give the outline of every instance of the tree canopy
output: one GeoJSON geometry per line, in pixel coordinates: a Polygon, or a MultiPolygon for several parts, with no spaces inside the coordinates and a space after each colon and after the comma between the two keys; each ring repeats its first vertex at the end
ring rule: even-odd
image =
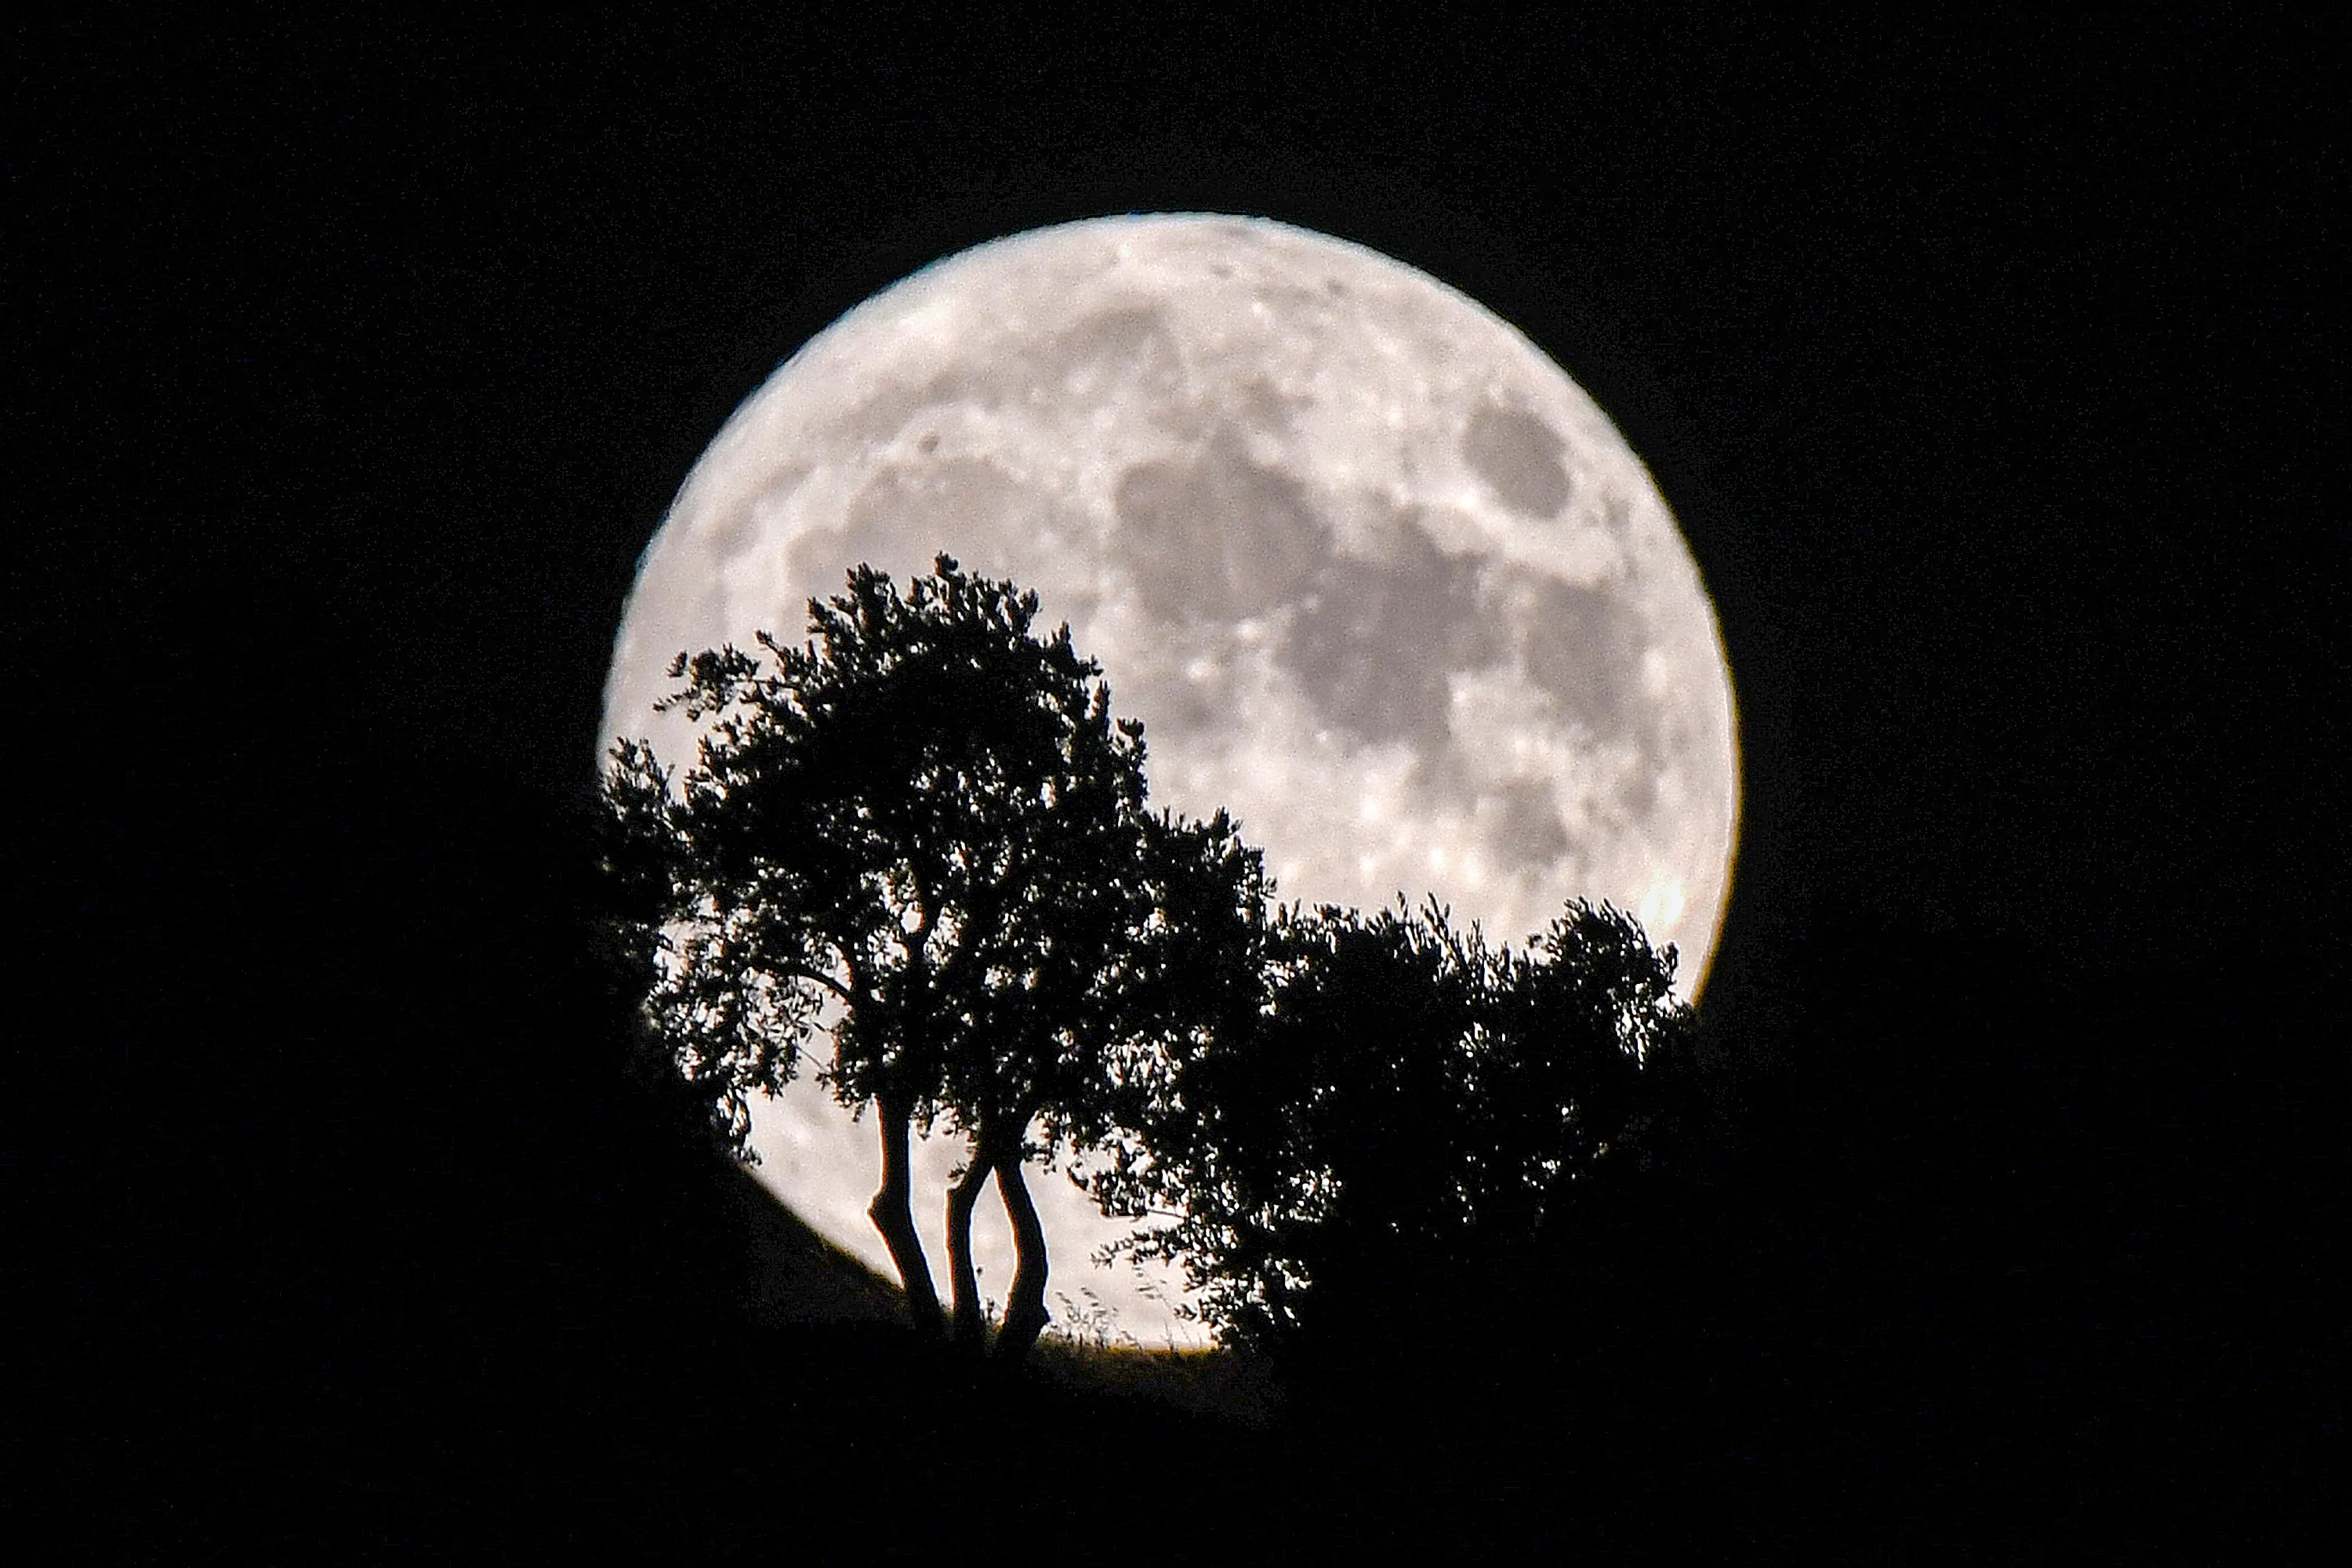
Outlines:
{"type": "Polygon", "coordinates": [[[1262,861],[1223,813],[1204,824],[1147,811],[1142,727],[1113,719],[1098,665],[1074,650],[1067,626],[1040,636],[1037,597],[940,559],[905,589],[860,566],[841,596],[810,605],[810,641],[680,654],[664,708],[706,722],[695,763],[669,770],[640,742],[616,746],[605,783],[608,863],[639,962],[646,1019],[740,1154],[753,1094],[778,1090],[800,1071],[820,1031],[833,1046],[816,1071],[841,1103],[876,1109],[884,1173],[869,1213],[893,1254],[919,1325],[946,1326],[913,1215],[908,1159],[912,1131],[940,1127],[969,1138],[972,1153],[945,1197],[954,1334],[975,1348],[987,1338],[969,1244],[975,1202],[993,1177],[1013,1229],[1018,1261],[996,1346],[1018,1357],[1045,1325],[1046,1243],[1022,1171],[1030,1160],[1090,1150],[1081,1180],[1108,1213],[1173,1222],[1138,1231],[1130,1250],[1182,1263],[1208,1321],[1229,1342],[1277,1345],[1370,1321],[1441,1318],[1559,1237],[1578,1194],[1636,1154],[1687,1034],[1670,950],[1655,952],[1628,915],[1578,901],[1525,952],[1493,946],[1442,910],[1271,910],[1262,861]]]}
{"type": "Polygon", "coordinates": [[[1579,901],[1525,952],[1490,946],[1475,929],[1457,930],[1442,909],[1280,910],[1267,933],[1260,1005],[1245,1027],[1223,1030],[1177,1063],[1149,1101],[1143,1137],[1120,1144],[1092,1183],[1105,1206],[1127,1214],[1173,1213],[1173,1223],[1138,1235],[1135,1251],[1181,1261],[1202,1302],[1197,1310],[1228,1340],[1273,1348],[1360,1331],[1367,1322],[1432,1322],[1458,1310],[1466,1289],[1494,1287],[1528,1248],[1560,1241],[1579,1184],[1595,1180],[1612,1161],[1635,1158],[1687,1032],[1688,1009],[1673,996],[1674,951],[1654,952],[1628,915],[1579,901]]]}
{"type": "Polygon", "coordinates": [[[884,1147],[884,1182],[870,1211],[898,1265],[919,1323],[939,1320],[937,1295],[912,1221],[907,1163],[910,1130],[942,1124],[971,1138],[974,1153],[949,1202],[949,1250],[959,1335],[977,1338],[980,1314],[968,1247],[971,1204],[988,1175],[997,1178],[1021,1255],[999,1349],[1017,1356],[1045,1324],[1045,1246],[1020,1171],[1026,1157],[1104,1135],[1126,1102],[1114,1091],[1206,1023],[1218,997],[1234,992],[1237,957],[1263,899],[1263,869],[1225,817],[1201,824],[1147,813],[1141,725],[1112,719],[1098,665],[1074,650],[1066,626],[1039,636],[1036,595],[966,572],[945,555],[902,594],[887,576],[861,565],[840,597],[810,605],[812,640],[795,648],[761,633],[762,657],[729,647],[678,658],[670,674],[687,684],[658,706],[709,721],[696,763],[678,774],[639,742],[616,746],[606,782],[612,868],[644,949],[648,1018],[739,1152],[749,1129],[749,1097],[791,1080],[820,1028],[834,1045],[821,1079],[843,1104],[875,1106],[884,1147]]]}

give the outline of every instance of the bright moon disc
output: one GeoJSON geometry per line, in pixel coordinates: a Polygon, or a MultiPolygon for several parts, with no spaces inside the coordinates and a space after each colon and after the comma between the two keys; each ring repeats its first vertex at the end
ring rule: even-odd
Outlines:
{"type": "MultiPolygon", "coordinates": [[[[1673,518],[1647,471],[1595,403],[1516,330],[1445,284],[1366,248],[1266,220],[1158,215],[1071,223],[981,246],[936,263],[860,305],[802,348],[739,408],[692,470],[642,563],[607,678],[603,742],[646,736],[667,765],[693,761],[692,723],[650,711],[678,651],[807,638],[806,600],[841,592],[849,568],[868,562],[904,584],[941,553],[1040,593],[1045,626],[1067,620],[1077,649],[1102,663],[1115,713],[1145,721],[1152,804],[1201,818],[1227,806],[1265,858],[1282,900],[1376,907],[1432,894],[1496,939],[1521,943],[1576,896],[1614,902],[1681,952],[1680,990],[1696,993],[1727,898],[1738,805],[1732,689],[1710,603],[1673,518]]],[[[896,1278],[865,1207],[878,1181],[877,1137],[804,1077],[754,1113],[760,1178],[823,1234],[896,1278]]],[[[1051,1288],[1085,1310],[1090,1289],[1143,1344],[1204,1342],[1203,1331],[1171,1315],[1182,1284],[1172,1269],[1094,1266],[1088,1255],[1126,1231],[1059,1176],[1033,1182],[1054,1258],[1051,1288]]],[[[916,1218],[939,1268],[947,1180],[963,1150],[942,1135],[915,1152],[916,1218]]],[[[1010,1237],[992,1201],[974,1226],[982,1294],[1002,1298],[1013,1272],[1010,1237]]]]}

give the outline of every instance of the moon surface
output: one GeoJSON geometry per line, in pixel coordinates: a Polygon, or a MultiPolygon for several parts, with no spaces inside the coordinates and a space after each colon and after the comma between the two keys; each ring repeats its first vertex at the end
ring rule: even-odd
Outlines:
{"type": "MultiPolygon", "coordinates": [[[[1728,891],[1738,806],[1732,688],[1711,605],[1677,526],[1648,472],[1593,400],[1518,331],[1443,282],[1364,247],[1266,220],[1187,215],[1094,219],[1029,232],[948,257],[861,304],[801,349],[738,409],[694,468],[643,559],[607,679],[603,741],[646,736],[668,764],[692,761],[691,721],[650,711],[677,651],[806,638],[806,600],[836,593],[861,561],[907,581],[940,552],[1040,593],[1045,624],[1068,621],[1077,647],[1102,663],[1116,713],[1145,721],[1152,803],[1199,817],[1228,806],[1265,857],[1282,900],[1375,907],[1432,894],[1496,939],[1522,942],[1573,896],[1612,900],[1680,951],[1683,994],[1702,983],[1728,891]]],[[[754,1110],[760,1178],[823,1234],[891,1274],[865,1208],[879,1175],[875,1133],[805,1079],[754,1110]]],[[[1093,1265],[1089,1254],[1123,1233],[1061,1177],[1033,1178],[1054,1258],[1053,1289],[1146,1344],[1205,1342],[1202,1330],[1172,1315],[1182,1284],[1173,1269],[1093,1265]]],[[[962,1148],[941,1136],[917,1149],[916,1208],[936,1270],[943,1258],[943,1194],[962,1148]]],[[[1013,1273],[1010,1237],[992,1201],[974,1227],[982,1294],[1001,1296],[1013,1273]]]]}

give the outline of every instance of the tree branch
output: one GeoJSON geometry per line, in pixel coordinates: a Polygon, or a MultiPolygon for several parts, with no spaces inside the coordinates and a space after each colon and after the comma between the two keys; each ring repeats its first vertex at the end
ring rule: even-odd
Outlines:
{"type": "Polygon", "coordinates": [[[782,972],[788,977],[811,981],[824,986],[846,1004],[857,1001],[857,994],[836,978],[823,972],[799,965],[786,965],[782,972]]]}

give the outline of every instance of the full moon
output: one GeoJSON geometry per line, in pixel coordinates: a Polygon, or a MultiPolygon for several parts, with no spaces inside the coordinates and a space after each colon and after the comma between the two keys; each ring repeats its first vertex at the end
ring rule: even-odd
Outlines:
{"type": "MultiPolygon", "coordinates": [[[[692,722],[651,711],[678,651],[807,637],[806,601],[841,592],[849,568],[866,562],[905,583],[941,554],[1039,592],[1045,626],[1068,622],[1077,648],[1102,663],[1116,713],[1145,721],[1152,804],[1198,817],[1229,807],[1288,901],[1377,907],[1432,896],[1495,939],[1521,944],[1574,897],[1613,902],[1679,952],[1684,994],[1702,984],[1727,896],[1739,801],[1732,687],[1709,598],[1652,476],[1596,404],[1521,333],[1455,289],[1371,249],[1267,220],[1187,215],[1100,218],[1028,232],[948,257],[867,300],[805,344],[740,405],[695,466],[642,561],[606,682],[603,742],[643,736],[670,766],[693,761],[692,722]]],[[[877,1137],[805,1077],[753,1111],[759,1178],[820,1232],[895,1279],[865,1207],[879,1178],[877,1137]]],[[[1091,1258],[1126,1231],[1060,1177],[1033,1181],[1054,1259],[1049,1305],[1150,1345],[1204,1343],[1175,1270],[1091,1258]]],[[[916,1213],[936,1270],[943,1256],[943,1197],[961,1145],[940,1135],[915,1152],[916,1213]]],[[[982,1294],[1002,1297],[1013,1272],[1011,1238],[992,1201],[974,1229],[982,1294]]]]}

